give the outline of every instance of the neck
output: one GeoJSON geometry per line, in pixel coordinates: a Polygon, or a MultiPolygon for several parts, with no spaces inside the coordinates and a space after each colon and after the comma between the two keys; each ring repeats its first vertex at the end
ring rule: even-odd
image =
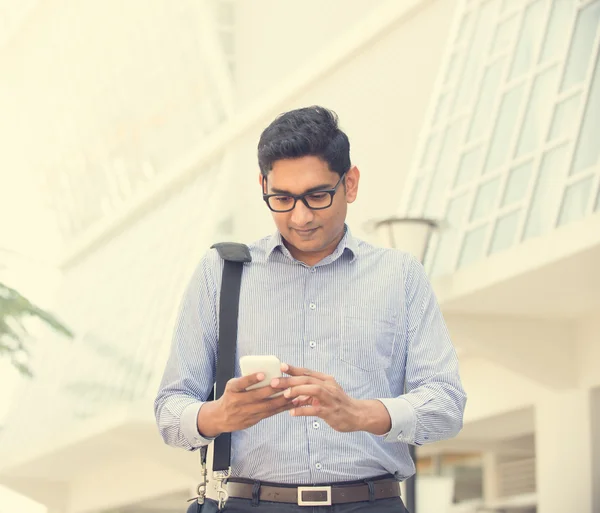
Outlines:
{"type": "Polygon", "coordinates": [[[304,263],[309,266],[313,266],[321,261],[334,252],[345,234],[345,225],[338,235],[324,248],[318,251],[310,252],[306,252],[302,251],[290,244],[287,240],[283,239],[283,243],[288,249],[293,257],[297,260],[304,263]]]}

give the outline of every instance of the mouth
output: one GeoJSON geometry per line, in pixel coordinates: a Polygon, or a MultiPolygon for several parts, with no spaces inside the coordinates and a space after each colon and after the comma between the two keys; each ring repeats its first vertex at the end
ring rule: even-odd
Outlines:
{"type": "Polygon", "coordinates": [[[314,228],[312,229],[302,230],[298,229],[294,229],[294,231],[298,234],[302,236],[307,236],[313,234],[317,229],[318,228],[314,228]]]}

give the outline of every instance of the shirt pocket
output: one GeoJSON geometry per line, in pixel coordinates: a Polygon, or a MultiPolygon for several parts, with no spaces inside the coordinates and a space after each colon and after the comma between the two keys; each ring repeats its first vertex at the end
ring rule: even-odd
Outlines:
{"type": "Polygon", "coordinates": [[[342,319],[340,349],[340,360],[365,371],[375,371],[390,368],[394,354],[398,329],[398,315],[392,309],[352,306],[343,308],[342,319]]]}

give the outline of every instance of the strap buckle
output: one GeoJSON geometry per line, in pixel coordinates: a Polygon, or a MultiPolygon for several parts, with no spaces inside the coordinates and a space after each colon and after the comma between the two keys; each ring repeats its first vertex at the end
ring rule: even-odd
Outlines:
{"type": "Polygon", "coordinates": [[[231,467],[227,470],[223,471],[213,471],[213,477],[218,483],[216,490],[218,495],[218,510],[221,511],[224,507],[229,497],[227,490],[223,485],[226,483],[228,478],[231,477],[231,467]]]}
{"type": "Polygon", "coordinates": [[[305,487],[297,487],[298,497],[297,504],[300,506],[332,506],[331,494],[332,486],[309,486],[305,487]],[[304,499],[304,496],[307,492],[312,494],[311,500],[304,499]]]}
{"type": "Polygon", "coordinates": [[[197,502],[200,504],[204,504],[206,495],[208,479],[207,478],[207,467],[205,462],[203,462],[201,468],[201,474],[202,478],[201,482],[197,485],[197,494],[198,492],[197,502]]]}

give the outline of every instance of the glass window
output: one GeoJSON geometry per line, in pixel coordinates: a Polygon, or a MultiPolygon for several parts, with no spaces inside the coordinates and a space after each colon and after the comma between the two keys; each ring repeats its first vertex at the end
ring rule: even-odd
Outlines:
{"type": "Polygon", "coordinates": [[[540,56],[540,63],[546,62],[563,54],[568,42],[569,31],[567,27],[571,19],[576,4],[576,0],[555,0],[551,2],[552,8],[547,31],[540,56]]]}
{"type": "Polygon", "coordinates": [[[461,226],[463,225],[469,194],[467,193],[452,199],[449,203],[447,212],[445,219],[447,226],[440,234],[431,270],[432,274],[439,275],[444,274],[451,271],[454,263],[461,226]]]}
{"type": "Polygon", "coordinates": [[[502,3],[501,8],[501,12],[506,12],[512,10],[521,6],[522,4],[522,0],[503,0],[502,3]]]}
{"type": "Polygon", "coordinates": [[[585,77],[588,67],[591,55],[594,49],[593,45],[600,22],[600,0],[598,0],[583,8],[578,15],[572,41],[570,46],[561,90],[565,90],[574,85],[581,82],[585,77]]]}
{"type": "Polygon", "coordinates": [[[420,196],[425,178],[421,173],[415,180],[412,187],[410,200],[409,201],[408,211],[410,215],[418,215],[416,208],[420,198],[418,197],[420,196]]]}
{"type": "Polygon", "coordinates": [[[456,36],[455,44],[459,44],[465,41],[470,33],[473,21],[473,11],[470,11],[463,16],[461,23],[456,36]]]}
{"type": "Polygon", "coordinates": [[[477,192],[471,215],[471,221],[475,221],[484,217],[488,216],[495,207],[500,183],[500,179],[499,177],[481,185],[480,186],[477,192]]]}
{"type": "Polygon", "coordinates": [[[423,153],[420,166],[422,170],[423,169],[427,170],[433,167],[436,161],[437,157],[439,157],[440,132],[435,132],[429,136],[428,140],[423,153]]]}
{"type": "Polygon", "coordinates": [[[486,70],[482,84],[479,98],[475,107],[472,121],[467,139],[469,141],[482,136],[489,126],[495,101],[501,81],[503,71],[506,58],[502,58],[493,64],[486,70]]]}
{"type": "Polygon", "coordinates": [[[529,162],[511,170],[507,181],[506,188],[502,202],[502,206],[506,206],[521,201],[524,197],[528,187],[531,175],[533,163],[530,160],[529,162]]]}
{"type": "Polygon", "coordinates": [[[457,187],[461,186],[472,181],[475,176],[479,175],[481,163],[481,158],[483,154],[483,146],[480,145],[469,151],[462,156],[460,161],[454,186],[457,187]]]}
{"type": "Polygon", "coordinates": [[[544,26],[540,22],[543,16],[544,6],[543,0],[538,0],[526,9],[523,22],[520,33],[510,74],[510,79],[514,79],[529,70],[534,58],[534,53],[541,35],[544,26]]]}
{"type": "Polygon", "coordinates": [[[485,172],[493,171],[506,162],[509,151],[509,147],[515,126],[524,91],[524,84],[522,83],[514,87],[504,95],[496,123],[492,140],[485,168],[485,172]]]}
{"type": "Polygon", "coordinates": [[[553,104],[555,95],[558,75],[558,67],[556,66],[538,76],[535,80],[526,113],[523,127],[519,141],[516,156],[521,156],[536,149],[545,136],[551,110],[549,106],[553,104]]]}
{"type": "Polygon", "coordinates": [[[526,239],[544,234],[552,228],[558,199],[561,193],[564,181],[564,169],[567,153],[568,143],[547,152],[542,160],[538,178],[537,179],[528,215],[523,238],[526,239]]]}
{"type": "Polygon", "coordinates": [[[513,212],[498,219],[496,223],[490,249],[490,255],[509,248],[514,244],[519,221],[522,212],[520,208],[517,212],[513,212]]]}
{"type": "Polygon", "coordinates": [[[581,130],[578,140],[572,169],[570,173],[574,174],[595,165],[600,154],[600,55],[597,61],[594,75],[585,112],[581,130]]]}
{"type": "Polygon", "coordinates": [[[463,52],[457,51],[452,56],[449,61],[444,82],[444,85],[450,85],[455,83],[458,73],[458,69],[462,53],[463,52]]]}
{"type": "Polygon", "coordinates": [[[565,191],[558,224],[560,226],[579,219],[583,217],[586,211],[590,200],[594,176],[589,177],[569,186],[565,191]]]}
{"type": "Polygon", "coordinates": [[[484,3],[478,11],[473,38],[469,42],[465,67],[462,74],[455,105],[452,112],[456,112],[467,105],[472,99],[476,83],[475,79],[492,31],[492,24],[494,17],[495,6],[496,2],[491,1],[484,3]]]}
{"type": "Polygon", "coordinates": [[[447,128],[441,152],[440,153],[435,172],[432,178],[427,196],[424,214],[436,217],[440,214],[440,209],[446,190],[450,184],[451,174],[448,170],[455,169],[455,160],[457,156],[458,148],[462,139],[462,130],[464,123],[464,119],[459,119],[447,128]]]}
{"type": "Polygon", "coordinates": [[[494,55],[507,49],[513,39],[518,17],[515,15],[498,25],[492,44],[490,54],[494,55]]]}
{"type": "Polygon", "coordinates": [[[468,232],[464,237],[462,249],[458,264],[458,267],[464,267],[480,259],[484,253],[484,246],[488,225],[484,225],[468,232]]]}
{"type": "Polygon", "coordinates": [[[548,141],[550,141],[573,134],[574,133],[576,116],[580,101],[581,93],[578,93],[564,100],[556,105],[553,118],[550,129],[548,141]]]}
{"type": "Polygon", "coordinates": [[[449,105],[450,95],[451,97],[451,91],[447,91],[447,92],[440,95],[434,118],[434,125],[439,123],[447,117],[449,105]]]}

